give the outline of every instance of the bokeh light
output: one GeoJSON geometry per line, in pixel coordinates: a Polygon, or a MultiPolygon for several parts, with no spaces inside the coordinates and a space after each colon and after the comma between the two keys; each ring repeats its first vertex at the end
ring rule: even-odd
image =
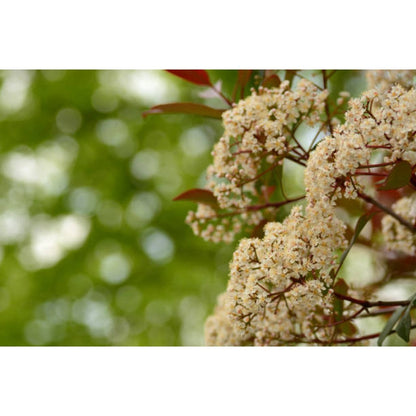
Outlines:
{"type": "Polygon", "coordinates": [[[225,288],[228,262],[233,247],[219,247],[197,240],[183,221],[193,203],[172,203],[172,198],[185,189],[196,186],[210,160],[211,147],[222,131],[218,121],[178,115],[142,118],[142,112],[153,105],[180,100],[191,101],[196,99],[195,90],[179,79],[162,71],[51,71],[0,71],[0,264],[0,345],[203,345],[203,322],[211,311],[218,294],[225,288]],[[227,254],[213,263],[218,248],[227,254]]]}

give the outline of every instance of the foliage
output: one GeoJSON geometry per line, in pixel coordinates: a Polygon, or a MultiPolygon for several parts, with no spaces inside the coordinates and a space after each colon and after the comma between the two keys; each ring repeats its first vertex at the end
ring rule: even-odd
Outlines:
{"type": "MultiPolygon", "coordinates": [[[[411,314],[416,294],[405,300],[378,300],[390,284],[401,287],[405,268],[409,277],[415,277],[412,266],[416,251],[416,196],[413,191],[416,160],[416,92],[413,86],[415,71],[366,71],[367,89],[363,94],[347,81],[351,73],[340,71],[239,71],[231,96],[222,91],[220,83],[214,84],[205,70],[168,71],[193,84],[208,87],[206,94],[217,94],[230,109],[222,112],[224,132],[213,148],[213,161],[207,170],[205,188],[184,191],[174,199],[198,202],[197,209],[188,213],[186,220],[196,234],[208,241],[231,243],[241,238],[230,265],[230,278],[226,291],[218,297],[217,307],[205,326],[207,345],[285,345],[306,344],[331,345],[342,344],[361,345],[378,337],[378,346],[393,332],[408,343],[413,326],[411,314]],[[355,282],[346,282],[342,277],[349,278],[343,266],[353,249],[362,245],[385,269],[379,274],[373,267],[371,283],[358,276],[355,282]],[[361,319],[372,317],[388,318],[392,314],[379,332],[368,333],[361,319]],[[286,168],[293,163],[299,166],[301,196],[292,196],[293,179],[286,168]],[[390,267],[395,263],[384,259],[402,259],[403,253],[409,255],[405,262],[409,267],[390,267]],[[353,230],[351,226],[357,211],[361,214],[353,230]],[[292,210],[281,210],[296,203],[292,210]],[[345,238],[352,235],[348,246],[345,238]],[[251,83],[249,93],[244,88],[251,83]],[[347,102],[345,98],[357,95],[347,102]],[[299,201],[306,200],[304,208],[299,201]],[[366,229],[366,238],[360,235],[366,229]]],[[[191,103],[154,106],[147,114],[162,113],[164,108],[198,114],[203,113],[191,103]]]]}
{"type": "Polygon", "coordinates": [[[378,345],[412,343],[413,326],[416,209],[413,111],[405,111],[414,105],[413,71],[336,71],[250,70],[229,71],[171,70],[165,71],[3,71],[0,75],[0,132],[2,140],[0,163],[0,231],[1,260],[0,303],[1,345],[202,345],[205,319],[207,343],[224,345],[365,344],[378,338],[378,345]],[[187,222],[202,239],[195,238],[183,220],[188,210],[187,222]],[[275,275],[276,265],[284,265],[287,275],[275,275]],[[239,133],[239,122],[252,119],[239,133]],[[356,136],[356,131],[365,132],[363,143],[356,136]],[[354,142],[356,155],[347,147],[354,142]],[[377,90],[362,94],[370,86],[377,90]],[[362,98],[348,102],[348,96],[362,98]]]}

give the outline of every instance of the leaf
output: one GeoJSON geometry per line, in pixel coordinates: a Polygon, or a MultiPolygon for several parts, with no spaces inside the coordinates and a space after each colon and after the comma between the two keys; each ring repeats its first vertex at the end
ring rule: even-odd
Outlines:
{"type": "Polygon", "coordinates": [[[404,311],[406,307],[404,306],[403,306],[396,309],[387,322],[379,336],[377,343],[378,346],[382,346],[382,344],[387,336],[389,335],[394,326],[401,316],[404,311]]]}
{"type": "Polygon", "coordinates": [[[407,308],[402,318],[398,324],[396,330],[397,333],[404,341],[409,342],[410,336],[411,323],[411,319],[409,311],[408,312],[407,308]]]}
{"type": "Polygon", "coordinates": [[[247,85],[250,80],[251,75],[253,71],[250,69],[240,69],[238,72],[237,78],[237,82],[235,86],[238,90],[239,89],[243,94],[245,86],[247,85]]]}
{"type": "Polygon", "coordinates": [[[183,200],[187,200],[207,205],[211,206],[214,208],[218,208],[218,203],[216,198],[212,192],[205,189],[195,188],[184,192],[173,199],[175,201],[183,200]]]}
{"type": "Polygon", "coordinates": [[[214,118],[221,119],[222,114],[225,110],[221,109],[217,109],[200,104],[192,103],[175,103],[163,104],[155,106],[148,110],[142,113],[143,118],[149,115],[160,114],[169,114],[180,113],[191,114],[214,118]]]}
{"type": "Polygon", "coordinates": [[[361,232],[367,223],[375,214],[374,212],[367,214],[363,214],[358,220],[356,224],[353,240],[355,242],[361,232]]]}
{"type": "Polygon", "coordinates": [[[345,280],[341,278],[339,278],[335,284],[334,287],[335,290],[336,288],[336,292],[342,295],[346,295],[348,291],[349,287],[345,280]]]}
{"type": "MultiPolygon", "coordinates": [[[[343,316],[344,303],[343,299],[340,299],[336,297],[335,296],[334,301],[335,321],[339,321],[342,320],[343,316]]],[[[338,293],[342,295],[346,295],[348,291],[348,286],[346,282],[342,278],[338,279],[335,285],[334,286],[334,290],[338,293]]]]}
{"type": "Polygon", "coordinates": [[[285,80],[289,81],[290,87],[292,84],[293,79],[296,74],[297,71],[295,70],[286,70],[285,75],[285,80]]]}
{"type": "Polygon", "coordinates": [[[407,306],[403,316],[397,326],[396,331],[397,333],[404,341],[409,342],[410,336],[411,325],[412,325],[411,319],[410,312],[412,308],[416,302],[416,294],[415,294],[409,299],[409,303],[408,306],[407,306]]]}
{"type": "Polygon", "coordinates": [[[264,236],[264,229],[265,223],[266,225],[268,221],[265,219],[263,219],[254,227],[250,235],[250,238],[263,238],[264,236]]]}
{"type": "Polygon", "coordinates": [[[385,264],[387,265],[389,271],[393,271],[399,274],[404,274],[412,272],[416,269],[416,255],[410,255],[395,251],[386,251],[383,255],[385,264]]]}
{"type": "Polygon", "coordinates": [[[237,83],[240,88],[244,88],[246,86],[250,79],[252,72],[252,70],[239,70],[238,72],[237,83]]]}
{"type": "Polygon", "coordinates": [[[205,89],[198,93],[198,96],[202,98],[209,98],[207,99],[214,98],[218,98],[219,94],[217,93],[222,91],[222,80],[218,80],[214,85],[215,86],[205,89]]]}
{"type": "Polygon", "coordinates": [[[399,336],[408,343],[410,338],[411,322],[410,312],[412,308],[416,303],[416,293],[409,298],[409,304],[396,309],[388,321],[379,337],[377,342],[378,346],[381,346],[384,340],[389,334],[393,328],[395,324],[401,316],[401,319],[397,326],[396,331],[399,336]]]}
{"type": "Polygon", "coordinates": [[[275,191],[277,187],[273,185],[271,186],[267,186],[265,185],[261,187],[261,193],[263,198],[262,198],[265,202],[269,202],[271,197],[275,191]]]}
{"type": "Polygon", "coordinates": [[[343,333],[348,336],[351,336],[357,333],[358,332],[357,328],[352,322],[348,321],[338,325],[338,327],[342,333],[343,333]]]}
{"type": "Polygon", "coordinates": [[[345,198],[341,198],[337,200],[337,204],[338,206],[343,208],[348,211],[349,214],[353,216],[360,216],[362,213],[362,202],[358,199],[354,200],[345,198]]]}
{"type": "Polygon", "coordinates": [[[368,222],[375,215],[374,211],[373,213],[368,213],[364,214],[358,219],[353,236],[348,247],[347,248],[343,253],[341,257],[339,265],[338,270],[339,271],[348,254],[352,247],[355,243],[359,236],[362,230],[368,222]]]}
{"type": "Polygon", "coordinates": [[[270,76],[265,78],[262,83],[262,85],[263,87],[271,89],[272,88],[276,88],[280,86],[281,82],[281,81],[278,75],[276,74],[274,74],[270,76]]]}
{"type": "Polygon", "coordinates": [[[166,70],[166,71],[183,79],[194,84],[199,85],[208,86],[212,86],[208,73],[204,70],[166,70]]]}
{"type": "Polygon", "coordinates": [[[233,101],[236,101],[236,96],[238,91],[239,92],[241,100],[244,96],[244,90],[250,79],[251,75],[253,71],[251,70],[238,70],[238,73],[236,82],[233,89],[232,98],[233,101]]]}
{"type": "Polygon", "coordinates": [[[393,167],[385,181],[383,186],[378,189],[383,190],[389,190],[396,189],[400,188],[409,184],[412,174],[412,168],[410,164],[406,161],[400,161],[393,167]]]}

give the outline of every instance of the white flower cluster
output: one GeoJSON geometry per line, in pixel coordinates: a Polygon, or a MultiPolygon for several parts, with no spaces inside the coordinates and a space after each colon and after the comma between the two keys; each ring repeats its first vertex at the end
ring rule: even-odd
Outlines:
{"type": "Polygon", "coordinates": [[[329,289],[332,282],[331,273],[336,266],[334,250],[345,246],[346,242],[343,237],[344,226],[336,217],[325,218],[325,223],[319,221],[314,212],[310,215],[302,216],[302,207],[293,207],[291,214],[281,223],[271,222],[266,225],[264,239],[242,239],[231,264],[230,279],[220,312],[223,317],[210,319],[207,342],[215,345],[221,341],[213,336],[213,322],[221,323],[227,312],[229,318],[227,323],[232,329],[232,342],[237,338],[244,342],[251,342],[255,345],[278,345],[298,342],[299,337],[313,342],[316,338],[322,341],[328,339],[333,334],[333,328],[318,328],[323,325],[322,316],[331,314],[333,306],[333,298],[329,289]]]}
{"type": "Polygon", "coordinates": [[[213,154],[213,164],[208,168],[207,175],[208,182],[207,187],[214,192],[221,208],[243,208],[250,204],[257,193],[255,177],[264,169],[279,162],[290,149],[291,144],[291,129],[297,122],[303,122],[312,126],[320,121],[320,116],[324,108],[327,91],[320,91],[314,84],[307,80],[301,78],[294,91],[290,90],[288,81],[283,81],[279,88],[268,89],[260,88],[258,92],[252,90],[252,95],[241,101],[231,109],[223,113],[224,135],[214,147],[213,154]]]}
{"type": "Polygon", "coordinates": [[[250,345],[250,342],[245,342],[244,339],[239,336],[239,331],[233,327],[229,319],[228,313],[225,307],[226,298],[226,294],[224,293],[218,297],[217,304],[213,315],[209,316],[205,323],[205,340],[207,345],[212,346],[233,346],[250,345]]]}
{"type": "Polygon", "coordinates": [[[370,70],[366,72],[366,77],[369,90],[376,88],[379,92],[384,92],[390,89],[393,85],[399,84],[406,89],[411,88],[414,84],[414,78],[416,74],[416,71],[412,70],[370,70]]]}
{"type": "MultiPolygon", "coordinates": [[[[416,90],[407,91],[399,86],[394,86],[380,98],[376,90],[365,92],[362,98],[350,100],[345,123],[336,129],[332,137],[326,137],[310,155],[305,172],[307,206],[303,216],[300,207],[295,207],[283,223],[270,222],[266,225],[264,239],[242,239],[231,264],[230,281],[220,309],[221,318],[215,317],[210,320],[208,344],[222,343],[219,338],[215,338],[214,323],[226,322],[232,334],[228,341],[261,345],[278,345],[302,341],[326,340],[333,335],[330,329],[320,326],[323,317],[331,314],[333,307],[333,298],[328,288],[332,287],[335,264],[334,251],[345,247],[344,233],[345,225],[335,215],[336,200],[342,197],[356,198],[365,185],[358,175],[366,169],[375,150],[384,151],[384,163],[406,160],[414,165],[416,146],[414,139],[416,129],[416,90]],[[378,106],[372,105],[378,99],[378,106]]],[[[396,221],[387,216],[383,221],[383,231],[390,246],[410,253],[414,250],[413,235],[396,221]]],[[[416,219],[416,204],[413,199],[405,198],[392,207],[412,222],[416,219]]]]}
{"type": "Polygon", "coordinates": [[[234,241],[235,235],[240,233],[246,228],[252,228],[261,222],[264,218],[263,212],[259,211],[242,211],[238,214],[228,215],[227,213],[221,214],[217,213],[211,206],[203,204],[198,204],[197,212],[189,211],[185,222],[190,225],[195,235],[201,236],[203,239],[217,243],[221,242],[230,243],[234,241]]]}
{"type": "Polygon", "coordinates": [[[292,129],[302,123],[312,126],[320,122],[328,92],[321,90],[308,80],[301,79],[293,91],[289,89],[289,81],[283,81],[279,87],[270,89],[260,87],[258,91],[253,90],[251,95],[237,104],[231,109],[223,113],[224,134],[213,148],[213,164],[208,167],[206,188],[214,193],[221,210],[233,210],[237,215],[219,215],[210,207],[199,204],[196,212],[189,212],[186,222],[190,225],[196,235],[201,235],[205,240],[231,242],[244,226],[257,225],[264,219],[264,212],[245,210],[248,206],[263,196],[259,185],[260,179],[264,173],[270,171],[283,162],[284,157],[298,145],[292,141],[292,129]]]}
{"type": "Polygon", "coordinates": [[[305,185],[309,201],[323,201],[333,206],[339,197],[357,198],[357,190],[362,189],[366,183],[363,178],[368,173],[367,169],[375,150],[383,151],[384,157],[383,163],[393,163],[399,160],[406,160],[412,165],[416,163],[416,89],[406,90],[397,84],[380,97],[376,89],[365,92],[360,99],[350,99],[349,108],[345,115],[346,120],[343,125],[336,128],[332,137],[327,137],[319,143],[315,151],[310,155],[305,172],[305,185]],[[372,104],[378,102],[377,106],[372,104]]]}
{"type": "MultiPolygon", "coordinates": [[[[400,251],[409,255],[416,255],[416,235],[403,225],[401,224],[395,219],[387,215],[382,218],[382,231],[387,250],[400,251]]],[[[403,218],[412,224],[416,224],[416,194],[414,194],[409,197],[404,197],[398,200],[392,207],[395,212],[403,218]]]]}

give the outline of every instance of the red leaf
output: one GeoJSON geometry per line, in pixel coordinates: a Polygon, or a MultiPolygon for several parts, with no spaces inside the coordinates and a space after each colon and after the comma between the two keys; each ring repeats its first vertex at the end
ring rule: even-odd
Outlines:
{"type": "Polygon", "coordinates": [[[235,101],[236,99],[237,92],[239,92],[241,100],[244,96],[244,93],[245,87],[249,81],[252,73],[254,71],[250,70],[238,70],[238,74],[236,83],[235,83],[232,95],[232,100],[235,101]]]}
{"type": "Polygon", "coordinates": [[[252,72],[252,70],[239,70],[238,73],[238,77],[237,82],[240,88],[244,88],[246,86],[250,79],[252,72]]]}
{"type": "Polygon", "coordinates": [[[166,71],[196,85],[211,86],[212,86],[208,73],[204,70],[168,70],[166,71]]]}
{"type": "Polygon", "coordinates": [[[345,280],[341,278],[338,278],[334,286],[335,291],[340,294],[342,295],[346,295],[348,292],[349,287],[345,280]]]}
{"type": "Polygon", "coordinates": [[[270,76],[265,78],[262,83],[262,85],[263,87],[271,89],[272,88],[276,88],[280,86],[281,82],[281,81],[278,75],[276,74],[274,74],[270,76]]]}
{"type": "Polygon", "coordinates": [[[212,206],[214,208],[218,208],[218,203],[216,198],[212,192],[205,189],[195,188],[184,192],[173,199],[174,201],[183,200],[187,200],[203,204],[212,206]]]}
{"type": "Polygon", "coordinates": [[[192,103],[171,103],[169,104],[164,104],[155,106],[148,110],[142,113],[143,117],[154,114],[165,114],[182,113],[191,114],[220,119],[224,109],[217,109],[200,104],[192,103]]]}
{"type": "Polygon", "coordinates": [[[408,255],[403,253],[392,251],[383,251],[383,259],[388,268],[388,270],[394,272],[393,276],[399,276],[414,271],[416,267],[416,256],[408,255]]]}
{"type": "Polygon", "coordinates": [[[251,233],[250,238],[263,238],[264,236],[264,227],[267,223],[268,221],[265,219],[263,219],[254,227],[251,233]]]}
{"type": "Polygon", "coordinates": [[[261,188],[263,199],[264,197],[265,202],[269,202],[270,201],[270,197],[272,196],[276,189],[276,186],[262,186],[261,188]]]}

